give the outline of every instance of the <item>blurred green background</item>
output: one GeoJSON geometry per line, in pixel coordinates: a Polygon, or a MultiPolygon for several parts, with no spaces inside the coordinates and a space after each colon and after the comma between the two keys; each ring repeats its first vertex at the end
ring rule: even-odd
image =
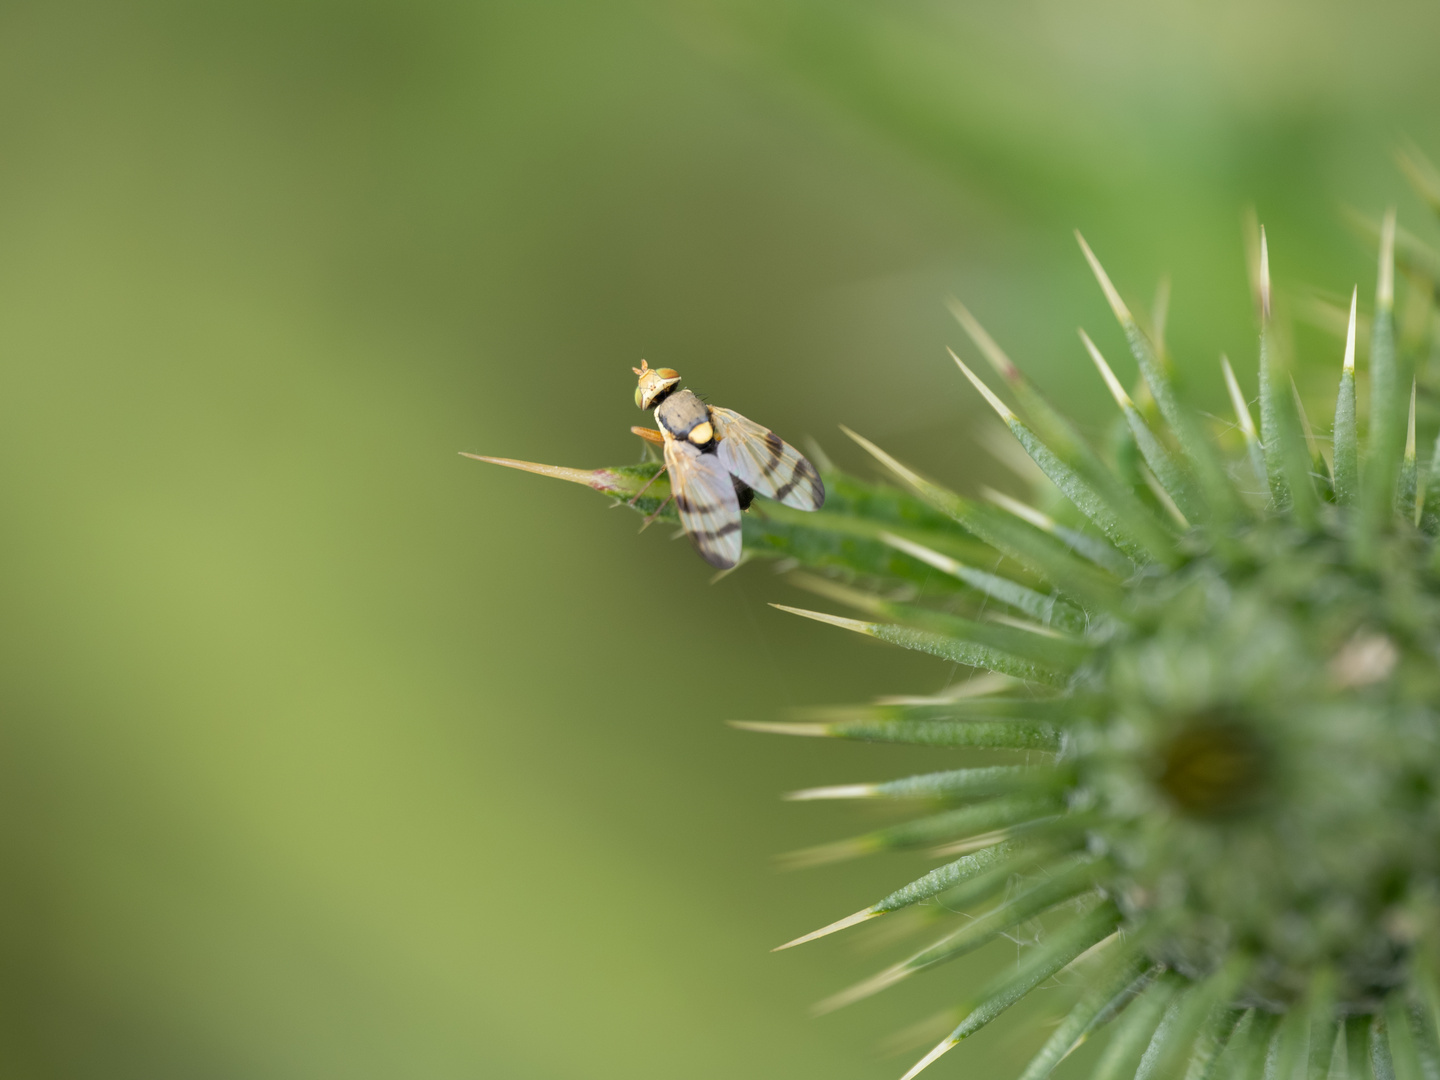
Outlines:
{"type": "MultiPolygon", "coordinates": [[[[1440,12],[1431,4],[768,0],[445,2],[46,3],[0,6],[0,531],[5,643],[0,652],[0,992],[4,1075],[20,1077],[891,1077],[908,1065],[886,1038],[956,999],[1006,948],[818,1022],[804,1008],[892,955],[863,935],[772,957],[769,946],[869,903],[921,864],[902,860],[779,874],[771,855],[846,834],[871,819],[857,809],[779,803],[786,788],[903,774],[915,753],[764,738],[726,729],[725,718],[773,719],[796,705],[938,689],[957,673],[788,618],[763,604],[796,596],[761,563],[716,584],[690,550],[581,491],[460,459],[460,449],[590,467],[635,459],[632,363],[672,364],[710,396],[868,473],[835,430],[844,421],[962,489],[1006,478],[982,444],[982,407],[942,352],[959,341],[942,299],[959,294],[1044,386],[1100,429],[1106,401],[1073,335],[1083,321],[1119,361],[1119,340],[1069,235],[1079,225],[1138,306],[1172,273],[1171,347],[1218,409],[1217,352],[1254,364],[1239,220],[1248,202],[1268,225],[1277,280],[1342,293],[1373,288],[1370,256],[1343,224],[1342,204],[1422,217],[1389,158],[1402,134],[1440,153],[1440,12]]],[[[936,1067],[936,1075],[995,1075],[1020,1063],[1034,1032],[1012,1022],[936,1067]]],[[[1338,367],[1338,343],[1300,329],[1296,345],[1338,367]]]]}

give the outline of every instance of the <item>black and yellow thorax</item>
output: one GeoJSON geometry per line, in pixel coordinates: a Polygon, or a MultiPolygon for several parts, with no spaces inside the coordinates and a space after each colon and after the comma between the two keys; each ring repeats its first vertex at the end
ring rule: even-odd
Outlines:
{"type": "Polygon", "coordinates": [[[655,409],[656,420],[665,432],[677,440],[690,442],[704,450],[711,450],[715,443],[715,433],[708,406],[687,388],[668,393],[655,409]]]}

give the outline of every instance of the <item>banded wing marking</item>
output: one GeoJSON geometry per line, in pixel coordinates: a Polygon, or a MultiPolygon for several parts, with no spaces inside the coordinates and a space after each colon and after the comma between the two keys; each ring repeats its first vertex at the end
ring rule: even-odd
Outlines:
{"type": "Polygon", "coordinates": [[[711,406],[710,412],[719,442],[716,454],[725,467],[757,492],[800,510],[817,510],[823,505],[825,494],[823,484],[817,470],[806,458],[768,429],[733,411],[711,406]]]}
{"type": "Polygon", "coordinates": [[[742,548],[742,530],[741,513],[730,472],[715,453],[706,454],[692,444],[669,438],[664,444],[664,457],[682,526],[700,555],[710,564],[728,570],[739,562],[742,548]]]}

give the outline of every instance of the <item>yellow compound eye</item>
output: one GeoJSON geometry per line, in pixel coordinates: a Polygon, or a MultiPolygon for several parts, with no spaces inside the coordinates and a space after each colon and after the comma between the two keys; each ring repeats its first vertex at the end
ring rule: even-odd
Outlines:
{"type": "Polygon", "coordinates": [[[643,408],[643,389],[637,386],[634,397],[636,408],[643,408]]]}
{"type": "Polygon", "coordinates": [[[673,380],[679,378],[677,370],[666,368],[660,368],[654,373],[664,380],[673,380]]]}
{"type": "Polygon", "coordinates": [[[710,442],[714,436],[713,428],[710,422],[706,421],[692,428],[688,437],[690,441],[696,445],[702,446],[710,442]]]}

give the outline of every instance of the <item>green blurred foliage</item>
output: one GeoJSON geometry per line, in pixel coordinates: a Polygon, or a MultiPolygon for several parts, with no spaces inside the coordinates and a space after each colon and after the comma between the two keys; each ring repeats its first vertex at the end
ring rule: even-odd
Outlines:
{"type": "MultiPolygon", "coordinates": [[[[899,1069],[879,1048],[924,1002],[1013,958],[1013,945],[848,1014],[807,1021],[803,1007],[875,965],[864,936],[772,958],[767,947],[870,902],[914,868],[897,862],[774,876],[770,855],[873,825],[871,812],[777,804],[781,789],[900,774],[930,754],[766,739],[723,728],[725,718],[774,719],[793,705],[939,688],[954,671],[774,613],[761,602],[790,595],[762,563],[713,586],[690,550],[569,488],[459,459],[458,449],[591,466],[633,458],[630,366],[643,356],[796,440],[811,432],[851,465],[833,425],[845,421],[960,488],[1016,482],[981,449],[982,408],[942,352],[960,339],[941,301],[959,294],[1045,388],[1103,427],[1105,397],[1072,333],[1078,322],[1123,356],[1068,230],[1079,225],[1140,309],[1163,271],[1175,275],[1171,345],[1207,400],[1223,401],[1214,355],[1254,356],[1238,221],[1248,201],[1269,225],[1276,280],[1343,292],[1371,283],[1370,254],[1341,224],[1341,200],[1373,214],[1393,199],[1412,228],[1422,215],[1387,158],[1400,133],[1440,149],[1432,4],[860,1],[472,2],[47,3],[0,8],[0,533],[3,726],[0,741],[0,1029],[6,1074],[21,1077],[886,1077],[899,1069]]],[[[1035,1042],[1023,1019],[976,1041],[996,1069],[1012,1068],[1035,1042]]],[[[1296,342],[1339,365],[1339,343],[1301,330],[1296,342]]]]}

